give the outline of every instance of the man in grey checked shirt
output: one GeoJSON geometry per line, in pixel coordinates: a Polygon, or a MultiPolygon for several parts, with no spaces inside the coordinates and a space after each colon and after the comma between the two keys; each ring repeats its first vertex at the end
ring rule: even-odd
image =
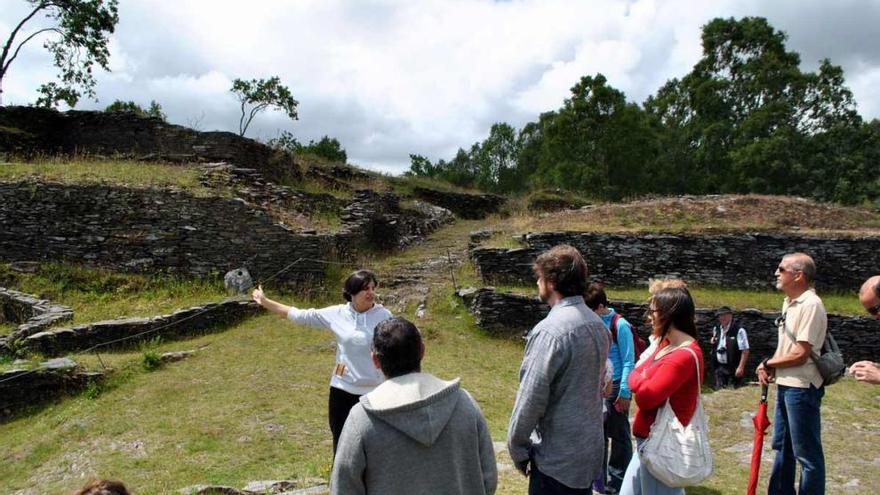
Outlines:
{"type": "Polygon", "coordinates": [[[603,461],[602,380],[609,347],[609,334],[600,318],[586,306],[582,296],[586,287],[587,267],[579,252],[571,246],[559,245],[540,255],[534,265],[539,295],[551,308],[550,314],[529,332],[520,374],[520,385],[509,426],[508,439],[509,452],[518,470],[529,477],[529,495],[591,494],[591,482],[600,475],[603,461]]]}

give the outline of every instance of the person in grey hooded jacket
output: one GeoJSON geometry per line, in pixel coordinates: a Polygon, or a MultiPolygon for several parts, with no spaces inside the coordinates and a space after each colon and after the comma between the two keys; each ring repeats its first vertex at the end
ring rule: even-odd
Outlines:
{"type": "Polygon", "coordinates": [[[425,349],[420,333],[414,324],[403,318],[393,318],[378,324],[373,335],[373,361],[386,377],[386,381],[362,397],[350,413],[342,432],[331,477],[331,495],[379,494],[488,495],[495,493],[497,482],[497,472],[493,446],[486,421],[474,399],[460,385],[459,379],[444,381],[421,371],[420,365],[425,349]]]}

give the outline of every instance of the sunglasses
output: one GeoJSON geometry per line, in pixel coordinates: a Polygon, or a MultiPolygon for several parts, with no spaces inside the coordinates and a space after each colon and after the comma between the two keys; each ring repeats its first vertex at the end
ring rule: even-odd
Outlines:
{"type": "Polygon", "coordinates": [[[780,266],[777,267],[777,271],[781,273],[789,272],[792,273],[801,271],[802,270],[792,269],[784,268],[786,267],[780,265],[780,266]]]}

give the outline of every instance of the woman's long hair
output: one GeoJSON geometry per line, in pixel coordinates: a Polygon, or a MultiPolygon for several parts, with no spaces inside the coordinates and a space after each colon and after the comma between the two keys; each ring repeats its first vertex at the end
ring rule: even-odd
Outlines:
{"type": "Polygon", "coordinates": [[[683,287],[669,287],[657,291],[653,296],[650,306],[657,310],[651,317],[657,320],[661,331],[660,338],[665,338],[672,326],[698,340],[698,333],[695,322],[695,304],[687,288],[683,287]]]}

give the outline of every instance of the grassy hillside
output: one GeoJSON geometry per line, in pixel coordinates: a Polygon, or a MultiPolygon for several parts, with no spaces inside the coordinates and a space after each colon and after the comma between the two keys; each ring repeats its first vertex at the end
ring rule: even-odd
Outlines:
{"type": "MultiPolygon", "coordinates": [[[[327,478],[332,448],[326,418],[328,378],[333,359],[333,338],[326,332],[299,327],[267,313],[222,332],[182,341],[162,342],[148,349],[102,353],[103,362],[116,370],[107,383],[0,424],[0,477],[4,493],[67,493],[92,476],[123,478],[138,494],[169,493],[190,485],[207,483],[240,486],[251,480],[327,478]],[[144,352],[198,349],[196,356],[149,372],[143,367],[144,352]]],[[[493,338],[481,333],[461,303],[449,295],[453,287],[445,272],[430,280],[426,317],[415,319],[413,304],[402,312],[416,321],[428,339],[424,369],[444,378],[460,377],[485,410],[494,440],[503,442],[517,387],[517,374],[522,355],[521,341],[493,338]]],[[[203,301],[219,298],[221,291],[209,282],[185,283],[154,278],[142,291],[119,288],[147,281],[120,276],[80,269],[68,272],[56,267],[45,273],[12,279],[20,287],[43,292],[82,310],[95,306],[94,318],[127,313],[129,307],[144,315],[166,311],[169,301],[203,301]]],[[[828,389],[823,410],[830,491],[846,493],[839,487],[858,479],[857,493],[880,492],[880,474],[874,448],[880,439],[880,427],[874,420],[880,412],[876,389],[847,380],[828,389]]],[[[742,425],[743,415],[754,410],[758,395],[756,387],[706,395],[717,467],[714,477],[689,493],[742,494],[752,429],[742,425]]],[[[363,261],[377,268],[381,282],[440,252],[437,242],[460,238],[472,225],[464,223],[441,230],[427,243],[401,254],[363,261]]],[[[337,302],[336,285],[345,268],[329,269],[327,285],[305,295],[272,293],[282,300],[315,306],[337,302]]],[[[503,448],[498,456],[501,473],[500,494],[525,493],[526,481],[512,470],[503,448]]],[[[74,357],[93,370],[101,367],[95,355],[74,357]]],[[[779,295],[767,291],[762,298],[778,302],[779,295]]],[[[467,270],[466,265],[456,273],[459,285],[467,270]]],[[[764,484],[770,464],[764,464],[764,484]]]]}

